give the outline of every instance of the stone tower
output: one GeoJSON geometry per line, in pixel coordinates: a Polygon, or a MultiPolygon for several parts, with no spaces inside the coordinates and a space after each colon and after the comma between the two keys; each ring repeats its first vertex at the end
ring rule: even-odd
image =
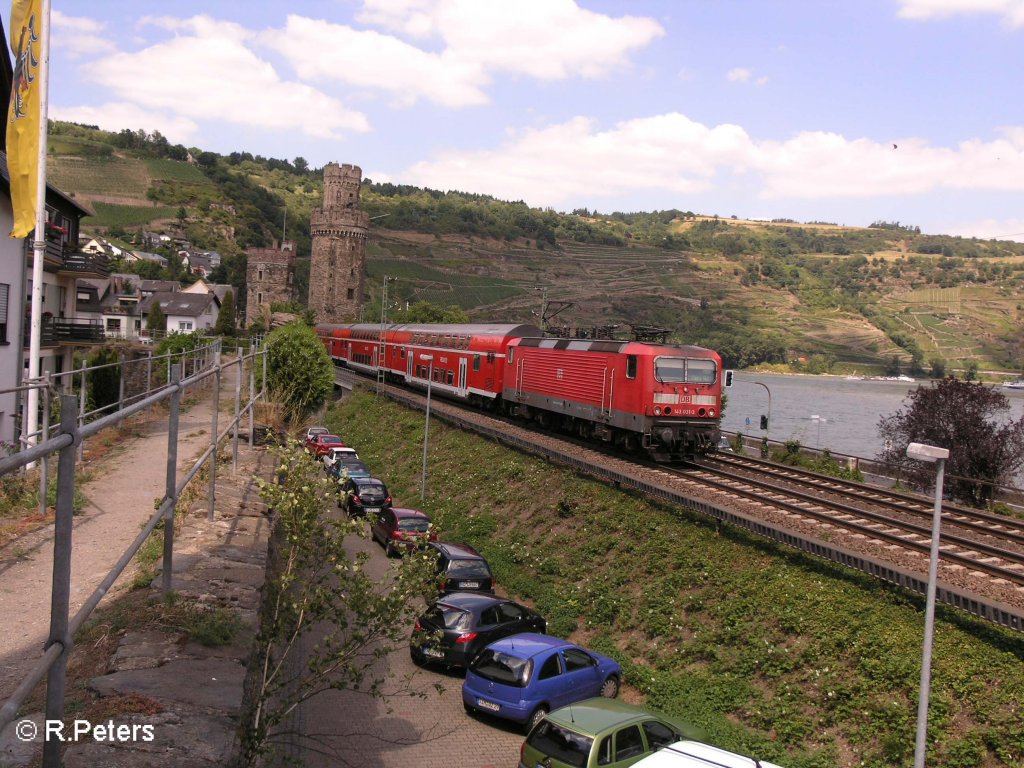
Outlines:
{"type": "Polygon", "coordinates": [[[308,303],[316,322],[356,321],[363,299],[365,264],[365,251],[369,225],[369,214],[359,209],[361,170],[358,166],[331,163],[324,167],[324,195],[322,208],[314,209],[311,215],[312,247],[308,303]]]}
{"type": "Polygon", "coordinates": [[[294,262],[296,254],[294,241],[284,240],[279,247],[276,239],[271,248],[246,248],[247,262],[247,287],[245,325],[250,325],[260,314],[260,307],[265,306],[269,307],[272,302],[289,302],[295,299],[294,286],[294,262]]]}

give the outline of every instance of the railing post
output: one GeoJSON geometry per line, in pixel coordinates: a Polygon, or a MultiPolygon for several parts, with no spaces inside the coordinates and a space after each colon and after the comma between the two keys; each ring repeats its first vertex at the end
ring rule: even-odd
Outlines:
{"type": "MultiPolygon", "coordinates": [[[[162,592],[167,593],[172,589],[173,549],[176,495],[177,448],[181,395],[181,389],[175,389],[170,399],[168,422],[168,441],[165,498],[173,499],[175,503],[170,505],[164,520],[163,564],[162,577],[162,592]]],[[[181,377],[181,365],[173,365],[170,370],[170,385],[177,387],[181,377]]]]}
{"type": "MultiPolygon", "coordinates": [[[[59,452],[56,515],[54,530],[54,546],[50,630],[46,648],[58,643],[62,645],[62,653],[48,673],[46,700],[46,722],[62,721],[64,714],[64,701],[67,663],[71,652],[71,638],[68,633],[71,571],[71,556],[75,478],[75,444],[73,442],[59,452]]],[[[77,439],[77,405],[73,395],[61,396],[61,434],[70,434],[77,439]]],[[[56,738],[43,740],[43,768],[60,768],[62,740],[56,738]]]]}
{"type": "Polygon", "coordinates": [[[239,350],[236,353],[236,361],[237,365],[236,376],[235,397],[233,431],[233,440],[232,473],[237,473],[238,450],[239,425],[241,414],[240,410],[241,388],[242,377],[244,369],[244,359],[239,350]]]}
{"type": "Polygon", "coordinates": [[[210,463],[207,520],[212,522],[215,517],[215,502],[217,459],[219,403],[222,371],[220,365],[220,349],[216,347],[213,351],[213,362],[216,373],[213,378],[212,413],[211,438],[211,452],[210,463]]]}
{"type": "Polygon", "coordinates": [[[262,383],[261,392],[265,394],[266,390],[267,382],[267,360],[266,347],[264,346],[261,351],[263,356],[262,379],[262,383]]]}
{"type": "MultiPolygon", "coordinates": [[[[44,372],[42,393],[43,416],[39,442],[44,442],[49,438],[50,416],[50,372],[44,372]]],[[[42,457],[40,464],[39,509],[40,516],[45,518],[47,506],[49,455],[42,457]]]]}
{"type": "Polygon", "coordinates": [[[123,351],[119,351],[119,387],[118,410],[124,408],[125,378],[125,356],[123,351]]]}
{"type": "Polygon", "coordinates": [[[254,415],[255,393],[255,367],[256,355],[254,354],[252,359],[252,363],[250,367],[249,388],[249,401],[248,405],[249,413],[249,447],[252,448],[254,444],[254,415]]]}
{"type": "MultiPolygon", "coordinates": [[[[81,378],[81,384],[79,396],[79,406],[78,410],[79,426],[83,426],[86,409],[87,375],[87,369],[83,366],[81,378]]],[[[79,460],[84,462],[84,439],[79,441],[79,460]]]]}
{"type": "Polygon", "coordinates": [[[147,354],[146,383],[145,392],[147,397],[152,389],[152,351],[148,349],[147,354]]]}

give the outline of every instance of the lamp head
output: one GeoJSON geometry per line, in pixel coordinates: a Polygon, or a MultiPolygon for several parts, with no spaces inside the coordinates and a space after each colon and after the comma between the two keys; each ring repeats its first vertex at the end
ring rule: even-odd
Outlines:
{"type": "Polygon", "coordinates": [[[910,443],[907,448],[906,453],[907,457],[916,460],[928,462],[934,462],[948,459],[949,453],[948,449],[921,443],[910,443]]]}

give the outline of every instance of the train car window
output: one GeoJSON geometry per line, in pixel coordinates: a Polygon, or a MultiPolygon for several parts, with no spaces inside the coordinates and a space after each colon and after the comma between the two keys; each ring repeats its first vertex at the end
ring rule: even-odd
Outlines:
{"type": "Polygon", "coordinates": [[[672,383],[683,382],[686,380],[685,367],[685,360],[682,358],[664,357],[659,357],[655,359],[655,376],[658,381],[672,383]]]}
{"type": "Polygon", "coordinates": [[[404,347],[400,349],[400,356],[403,361],[406,357],[406,350],[404,347]]]}
{"type": "Polygon", "coordinates": [[[703,359],[688,359],[686,362],[686,381],[690,383],[695,383],[712,384],[716,381],[717,373],[717,368],[716,364],[713,360],[703,359]]]}
{"type": "Polygon", "coordinates": [[[476,354],[473,358],[473,372],[480,372],[481,359],[480,355],[476,354]]]}
{"type": "Polygon", "coordinates": [[[450,369],[447,372],[446,382],[449,386],[453,384],[454,376],[454,371],[450,369]]]}
{"type": "Polygon", "coordinates": [[[627,355],[626,377],[629,379],[635,379],[637,374],[637,355],[627,355]]]}

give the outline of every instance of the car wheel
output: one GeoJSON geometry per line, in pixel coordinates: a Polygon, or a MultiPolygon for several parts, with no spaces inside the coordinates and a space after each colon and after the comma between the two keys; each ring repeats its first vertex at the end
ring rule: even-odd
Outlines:
{"type": "Polygon", "coordinates": [[[528,734],[543,720],[547,713],[547,707],[541,706],[534,711],[524,725],[524,731],[528,734]]]}
{"type": "Polygon", "coordinates": [[[391,541],[386,538],[383,542],[386,557],[391,557],[395,556],[395,552],[392,545],[391,541]]]}
{"type": "Polygon", "coordinates": [[[609,698],[613,698],[617,697],[619,690],[619,679],[613,675],[606,679],[602,685],[599,692],[601,697],[609,698]]]}

